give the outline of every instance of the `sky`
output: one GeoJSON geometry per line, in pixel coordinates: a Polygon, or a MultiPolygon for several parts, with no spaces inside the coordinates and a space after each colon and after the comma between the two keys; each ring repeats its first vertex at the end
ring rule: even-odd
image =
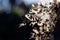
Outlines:
{"type": "Polygon", "coordinates": [[[34,3],[38,3],[39,0],[23,0],[26,5],[28,5],[34,3]]]}
{"type": "Polygon", "coordinates": [[[18,5],[22,3],[23,2],[26,4],[24,5],[29,5],[33,3],[38,3],[40,1],[41,2],[42,1],[42,3],[46,2],[48,5],[48,3],[53,1],[53,0],[16,0],[16,4],[18,4],[18,5]]]}
{"type": "Polygon", "coordinates": [[[18,5],[22,3],[23,2],[26,4],[24,5],[29,5],[33,3],[36,3],[40,0],[16,0],[16,4],[18,4],[18,5]]]}
{"type": "Polygon", "coordinates": [[[10,12],[11,8],[9,1],[10,0],[0,0],[0,8],[1,10],[1,6],[4,10],[5,11],[10,12]]]}

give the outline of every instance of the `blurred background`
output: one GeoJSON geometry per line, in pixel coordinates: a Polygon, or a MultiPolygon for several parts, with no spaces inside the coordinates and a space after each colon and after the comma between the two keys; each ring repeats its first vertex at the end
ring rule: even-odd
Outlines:
{"type": "Polygon", "coordinates": [[[37,3],[39,1],[37,0],[0,0],[0,40],[28,40],[29,38],[30,30],[31,30],[30,26],[27,26],[30,24],[26,23],[29,24],[24,27],[19,28],[20,23],[24,22],[26,18],[24,18],[24,15],[29,12],[30,7],[31,9],[31,4],[33,3],[37,3]]]}
{"type": "MultiPolygon", "coordinates": [[[[29,8],[32,3],[37,3],[39,1],[37,0],[0,0],[0,10],[2,10],[6,12],[8,14],[12,11],[15,11],[20,10],[21,7],[23,10],[24,6],[29,8]],[[14,10],[15,8],[17,10],[14,10]],[[13,10],[12,10],[12,9],[13,9],[13,10]]],[[[26,8],[25,7],[25,9],[26,9],[26,8]]]]}

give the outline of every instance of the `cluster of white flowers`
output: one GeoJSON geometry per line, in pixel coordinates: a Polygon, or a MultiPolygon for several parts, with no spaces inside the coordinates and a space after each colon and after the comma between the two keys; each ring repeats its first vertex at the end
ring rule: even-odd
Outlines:
{"type": "Polygon", "coordinates": [[[49,2],[51,3],[47,4],[44,5],[40,3],[36,4],[32,4],[32,8],[30,9],[29,14],[26,14],[25,17],[32,22],[29,24],[32,25],[33,29],[31,30],[34,32],[31,32],[32,35],[30,39],[34,38],[36,40],[51,40],[53,36],[52,33],[54,31],[54,27],[56,22],[55,20],[57,16],[57,15],[54,9],[55,5],[54,2],[49,2]],[[37,27],[33,26],[36,24],[39,25],[37,27]],[[39,26],[38,30],[37,28],[39,26]],[[47,6],[46,7],[46,5],[47,5],[47,6]]]}

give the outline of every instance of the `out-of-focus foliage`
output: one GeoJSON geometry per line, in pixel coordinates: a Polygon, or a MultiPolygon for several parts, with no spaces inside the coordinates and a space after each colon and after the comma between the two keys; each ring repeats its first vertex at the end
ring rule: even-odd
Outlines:
{"type": "Polygon", "coordinates": [[[25,14],[26,10],[20,7],[16,6],[14,6],[13,9],[13,13],[17,14],[15,15],[23,16],[25,14]]]}

